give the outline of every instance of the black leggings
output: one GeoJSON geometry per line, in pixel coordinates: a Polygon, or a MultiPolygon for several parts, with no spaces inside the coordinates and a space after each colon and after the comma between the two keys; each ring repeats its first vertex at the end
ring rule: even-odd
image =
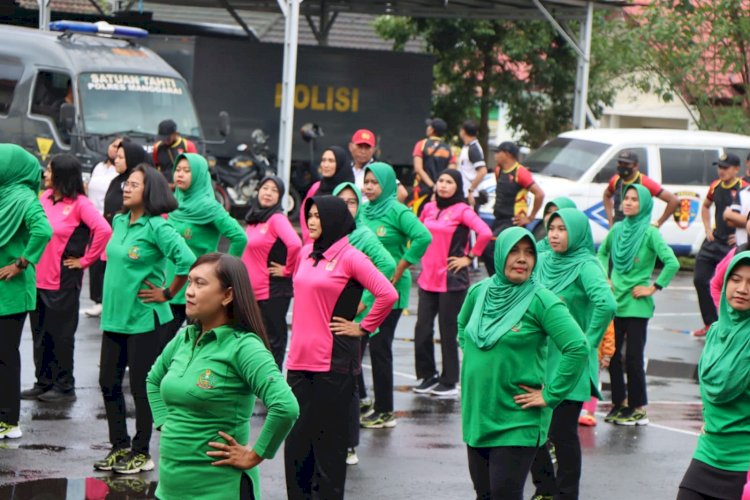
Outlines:
{"type": "Polygon", "coordinates": [[[103,292],[103,282],[106,265],[106,261],[98,259],[89,268],[89,289],[90,299],[97,304],[101,304],[103,292]]]}
{"type": "Polygon", "coordinates": [[[524,485],[532,463],[537,452],[538,447],[520,447],[516,446],[485,448],[475,448],[467,445],[469,470],[476,494],[477,500],[523,500],[524,485]]]}
{"type": "Polygon", "coordinates": [[[0,381],[0,421],[14,426],[19,424],[20,404],[20,392],[21,362],[19,349],[25,320],[27,313],[23,313],[0,316],[0,381]]]}
{"type": "Polygon", "coordinates": [[[393,380],[393,361],[392,346],[397,325],[402,313],[403,309],[393,309],[380,326],[378,333],[369,339],[370,347],[370,353],[372,368],[375,411],[379,413],[390,412],[394,411],[393,380]]]}
{"type": "Polygon", "coordinates": [[[647,391],[644,364],[644,356],[647,334],[648,319],[644,318],[620,317],[614,317],[615,333],[615,353],[610,362],[609,371],[611,382],[612,402],[615,407],[622,405],[627,398],[629,407],[636,408],[647,405],[647,391]],[[625,381],[625,372],[627,375],[627,391],[625,381]],[[626,366],[623,372],[623,358],[626,366]],[[625,352],[623,357],[623,348],[625,352]]]}
{"type": "Polygon", "coordinates": [[[466,290],[447,292],[430,292],[419,288],[418,314],[415,329],[415,364],[417,379],[429,379],[437,373],[434,350],[434,321],[437,314],[438,319],[442,360],[442,371],[440,375],[439,382],[446,385],[453,386],[458,383],[459,375],[459,363],[457,339],[457,318],[463,304],[466,294],[466,290]]]}
{"type": "Polygon", "coordinates": [[[187,318],[186,313],[186,304],[170,304],[170,308],[173,314],[173,320],[165,324],[159,329],[160,345],[160,352],[173,339],[184,323],[187,318]]]}
{"type": "Polygon", "coordinates": [[[271,351],[278,367],[282,370],[288,339],[288,328],[286,318],[291,299],[290,297],[272,297],[266,300],[257,301],[262,314],[271,351]]]}

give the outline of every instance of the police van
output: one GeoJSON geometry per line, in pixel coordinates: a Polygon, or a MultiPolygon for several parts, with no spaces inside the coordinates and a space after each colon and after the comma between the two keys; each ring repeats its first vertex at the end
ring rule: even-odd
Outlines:
{"type": "Polygon", "coordinates": [[[52,154],[64,152],[78,156],[87,172],[106,156],[108,145],[115,137],[125,135],[149,148],[156,138],[159,121],[170,118],[176,121],[180,134],[203,146],[203,136],[188,86],[182,76],[152,51],[139,45],[137,40],[148,35],[142,29],[98,23],[60,21],[51,23],[49,32],[20,27],[0,26],[0,142],[16,143],[35,154],[44,165],[52,154]]]}
{"type": "MultiPolygon", "coordinates": [[[[590,129],[563,133],[528,156],[523,163],[533,174],[535,180],[544,191],[546,202],[562,195],[574,200],[578,208],[586,213],[590,220],[596,245],[603,241],[609,229],[607,217],[603,205],[603,193],[609,181],[616,173],[616,156],[626,150],[633,152],[639,157],[640,172],[650,177],[679,198],[679,205],[672,218],[661,227],[661,233],[677,255],[696,254],[705,236],[700,214],[700,208],[709,186],[717,177],[716,167],[712,165],[723,153],[732,153],[744,160],[750,152],[750,137],[718,132],[647,129],[590,129]]],[[[494,175],[488,175],[481,187],[490,193],[490,201],[479,210],[483,219],[490,222],[494,200],[494,175]]],[[[665,202],[655,198],[652,218],[655,222],[665,210],[665,202]]],[[[533,223],[532,229],[541,223],[540,219],[533,223]]],[[[739,174],[744,176],[745,168],[743,164],[739,174]]]]}

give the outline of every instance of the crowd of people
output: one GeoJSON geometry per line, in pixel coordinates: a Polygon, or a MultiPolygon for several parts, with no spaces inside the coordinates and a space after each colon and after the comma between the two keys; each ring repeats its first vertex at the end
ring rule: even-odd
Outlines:
{"type": "MultiPolygon", "coordinates": [[[[656,293],[669,285],[680,265],[658,230],[675,209],[678,198],[638,171],[638,156],[626,151],[618,157],[618,171],[602,194],[612,228],[597,251],[587,216],[567,197],[547,201],[533,174],[520,163],[518,145],[507,141],[494,148],[494,162],[487,163],[473,121],[463,122],[459,135],[464,147],[457,157],[445,139],[448,125],[438,118],[427,121],[426,137],[414,145],[414,184],[402,186],[392,166],[375,160],[376,134],[364,128],[355,132],[347,149],[331,145],[320,156],[320,177],[303,200],[299,233],[282,211],[286,182],[275,175],[263,178],[242,226],[215,200],[207,161],[165,120],[159,128],[169,139],[148,158],[143,147],[125,137],[115,140],[85,186],[79,160],[63,153],[52,158],[44,173],[44,190],[39,194],[39,160],[18,145],[0,145],[0,375],[0,438],[21,438],[20,399],[62,403],[76,400],[73,357],[84,268],[89,270],[92,317],[101,316],[100,385],[112,449],[93,468],[127,475],[156,468],[149,449],[153,428],[160,432],[158,499],[261,497],[257,465],[283,448],[287,496],[291,499],[344,498],[347,465],[356,465],[360,429],[395,428],[393,343],[397,325],[409,303],[413,268],[417,267],[418,306],[414,336],[415,394],[454,399],[460,396],[463,439],[467,446],[468,472],[478,499],[521,499],[528,475],[533,477],[536,499],[579,498],[582,462],[578,425],[595,425],[600,370],[609,369],[613,406],[603,421],[629,427],[649,424],[644,351],[656,293]],[[33,331],[35,384],[27,390],[20,388],[20,341],[27,314],[33,331]],[[491,228],[476,213],[483,201],[480,180],[493,169],[498,184],[491,228]],[[135,407],[135,435],[128,435],[123,379],[127,371],[135,407]],[[267,410],[258,438],[250,444],[250,418],[257,397],[267,410]],[[547,236],[539,243],[525,227],[541,212],[547,236]],[[362,373],[362,357],[368,349],[372,367],[371,398],[362,373]],[[668,203],[662,217],[652,223],[653,196],[668,203]],[[478,259],[485,261],[488,277],[472,284],[478,259]],[[436,363],[434,347],[436,317],[440,336],[441,366],[436,363]],[[217,253],[221,237],[229,241],[228,253],[217,253]],[[291,336],[286,322],[292,306],[291,336]],[[652,282],[657,260],[663,265],[652,282]]],[[[699,371],[705,423],[695,455],[679,487],[678,499],[740,499],[750,461],[750,257],[746,247],[750,201],[737,156],[725,155],[716,163],[719,179],[712,184],[702,212],[707,236],[696,261],[695,282],[705,326],[694,334],[707,337],[699,371]],[[716,204],[715,221],[709,219],[710,205],[716,204]]]]}

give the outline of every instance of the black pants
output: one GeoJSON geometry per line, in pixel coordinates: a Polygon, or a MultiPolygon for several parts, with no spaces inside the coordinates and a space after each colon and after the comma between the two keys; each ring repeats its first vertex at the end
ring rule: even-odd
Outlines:
{"type": "Polygon", "coordinates": [[[0,421],[12,425],[18,425],[20,412],[20,384],[21,372],[20,343],[26,316],[26,312],[10,315],[0,316],[0,382],[0,421]]]}
{"type": "Polygon", "coordinates": [[[132,449],[137,452],[148,454],[153,421],[146,390],[146,376],[161,351],[160,334],[161,326],[154,331],[138,334],[123,334],[108,332],[103,333],[101,350],[99,383],[102,391],[109,430],[110,442],[114,448],[131,448],[131,440],[127,430],[125,398],[123,392],[122,383],[126,366],[130,367],[130,385],[135,405],[136,433],[132,441],[132,449]]]}
{"type": "Polygon", "coordinates": [[[440,383],[453,386],[459,381],[459,364],[457,338],[457,317],[463,304],[466,294],[466,290],[447,292],[429,292],[419,288],[418,314],[415,329],[415,360],[416,374],[418,379],[430,378],[437,373],[435,360],[433,339],[434,335],[434,319],[437,314],[439,324],[442,360],[442,372],[440,376],[440,383]]]}
{"type": "Polygon", "coordinates": [[[498,219],[496,218],[492,225],[493,234],[493,238],[486,246],[482,254],[482,258],[489,276],[493,276],[495,272],[494,254],[495,248],[495,238],[504,230],[510,227],[513,227],[513,223],[511,219],[498,219]]]}
{"type": "Polygon", "coordinates": [[[535,495],[552,496],[556,499],[577,499],[579,495],[579,488],[582,460],[580,442],[578,434],[578,420],[583,402],[565,400],[556,407],[553,414],[548,435],[549,441],[554,445],[557,458],[558,469],[556,475],[550,455],[548,446],[541,446],[537,452],[532,468],[532,475],[536,489],[535,495]]]}
{"type": "Polygon", "coordinates": [[[350,418],[351,401],[355,393],[355,376],[331,372],[319,373],[300,371],[288,371],[288,382],[300,406],[300,416],[286,439],[284,453],[287,493],[289,500],[297,500],[317,498],[328,500],[343,499],[346,475],[346,460],[348,433],[347,429],[350,418]]]}
{"type": "Polygon", "coordinates": [[[638,408],[647,404],[647,391],[644,364],[644,354],[647,335],[648,318],[639,318],[614,317],[615,333],[615,353],[610,362],[609,371],[611,383],[612,400],[613,406],[621,406],[627,398],[629,407],[638,408]],[[626,388],[623,367],[623,361],[627,375],[627,391],[626,388]]]}
{"type": "Polygon", "coordinates": [[[509,447],[475,448],[467,445],[469,470],[476,494],[477,500],[522,500],[525,481],[537,451],[537,447],[509,447]]]}
{"type": "Polygon", "coordinates": [[[106,265],[106,261],[96,260],[89,268],[89,287],[90,299],[97,304],[101,304],[103,292],[103,282],[106,265]]]}
{"type": "MultiPolygon", "coordinates": [[[[364,378],[364,370],[361,370],[358,376],[358,395],[359,399],[367,399],[367,389],[364,378]]],[[[369,335],[364,335],[366,336],[361,337],[361,346],[360,355],[362,359],[369,343],[369,335]]]]}
{"type": "Polygon", "coordinates": [[[73,391],[75,387],[74,373],[74,350],[75,336],[79,319],[79,307],[80,289],[72,288],[55,291],[37,290],[37,309],[30,314],[33,342],[33,354],[35,366],[36,386],[45,389],[54,387],[60,391],[67,392],[73,391]]]}
{"type": "Polygon", "coordinates": [[[169,304],[174,318],[169,322],[164,324],[159,330],[160,353],[164,348],[175,336],[187,319],[186,312],[186,304],[169,304]]]}
{"type": "Polygon", "coordinates": [[[399,320],[402,315],[402,309],[393,309],[380,326],[378,333],[369,339],[373,378],[374,408],[377,413],[392,412],[394,408],[393,397],[393,361],[392,346],[396,328],[399,320]]]}
{"type": "Polygon", "coordinates": [[[710,282],[715,272],[716,266],[727,254],[730,251],[731,247],[716,240],[712,242],[705,240],[700,249],[695,261],[694,276],[694,284],[697,293],[700,311],[704,325],[709,326],[718,319],[717,311],[710,293],[710,282]]]}
{"type": "Polygon", "coordinates": [[[269,299],[257,302],[261,311],[269,342],[271,351],[279,369],[282,370],[288,339],[288,328],[286,318],[291,299],[290,297],[271,297],[269,299]]]}
{"type": "Polygon", "coordinates": [[[747,475],[746,472],[729,471],[717,468],[696,459],[692,459],[686,472],[680,484],[677,500],[738,500],[742,497],[747,475]]]}

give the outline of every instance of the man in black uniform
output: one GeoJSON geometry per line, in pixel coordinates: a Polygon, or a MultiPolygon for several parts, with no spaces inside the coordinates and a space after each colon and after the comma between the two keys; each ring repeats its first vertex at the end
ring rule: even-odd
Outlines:
{"type": "Polygon", "coordinates": [[[153,146],[153,161],[154,165],[165,177],[173,188],[173,175],[174,161],[176,157],[183,153],[197,153],[197,149],[194,143],[180,136],[177,129],[177,124],[170,118],[159,123],[158,129],[158,133],[160,140],[153,146]]]}
{"type": "Polygon", "coordinates": [[[413,195],[411,202],[412,207],[416,207],[415,213],[419,214],[423,205],[430,200],[435,183],[440,173],[448,167],[455,166],[456,161],[449,144],[445,142],[443,138],[448,129],[446,122],[439,118],[427,120],[426,138],[421,140],[416,143],[412,153],[415,176],[413,195]]]}

